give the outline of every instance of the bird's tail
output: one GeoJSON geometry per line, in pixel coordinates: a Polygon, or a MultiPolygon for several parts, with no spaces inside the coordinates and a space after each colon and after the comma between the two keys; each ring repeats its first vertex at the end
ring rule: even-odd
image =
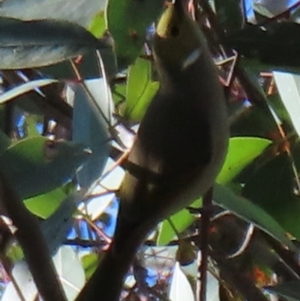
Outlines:
{"type": "Polygon", "coordinates": [[[124,277],[128,271],[138,248],[149,230],[148,227],[138,227],[127,220],[118,216],[118,220],[113,240],[108,250],[103,257],[96,270],[75,301],[118,301],[123,284],[124,277]]]}
{"type": "Polygon", "coordinates": [[[122,252],[121,254],[115,255],[111,247],[104,256],[96,270],[83,289],[75,301],[118,301],[119,299],[120,291],[122,290],[123,280],[124,276],[128,270],[133,257],[134,253],[122,252]]]}

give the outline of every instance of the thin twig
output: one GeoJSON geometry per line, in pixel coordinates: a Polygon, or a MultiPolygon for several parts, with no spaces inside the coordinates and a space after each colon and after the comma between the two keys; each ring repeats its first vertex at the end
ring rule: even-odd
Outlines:
{"type": "Polygon", "coordinates": [[[203,202],[201,218],[201,252],[201,256],[200,273],[201,277],[200,279],[201,281],[200,286],[199,297],[199,301],[206,301],[207,276],[208,263],[209,245],[209,231],[210,219],[212,203],[213,192],[213,188],[210,188],[208,192],[203,196],[203,202]]]}

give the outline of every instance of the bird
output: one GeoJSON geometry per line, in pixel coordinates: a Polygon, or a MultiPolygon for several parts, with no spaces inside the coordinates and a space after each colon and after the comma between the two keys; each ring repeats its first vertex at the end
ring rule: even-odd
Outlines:
{"type": "Polygon", "coordinates": [[[137,250],[147,235],[160,222],[205,194],[212,186],[226,156],[229,136],[224,92],[220,83],[216,69],[205,39],[195,21],[190,17],[184,1],[177,0],[167,4],[157,24],[153,42],[154,63],[158,74],[160,88],[152,100],[141,122],[133,145],[126,162],[126,173],[118,194],[120,203],[114,236],[111,244],[92,276],[75,301],[115,301],[119,300],[124,278],[137,250]]]}

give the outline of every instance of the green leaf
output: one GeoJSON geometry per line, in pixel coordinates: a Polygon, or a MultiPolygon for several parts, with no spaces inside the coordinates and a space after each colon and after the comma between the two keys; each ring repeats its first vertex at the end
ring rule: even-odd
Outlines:
{"type": "Polygon", "coordinates": [[[143,117],[149,105],[157,91],[159,87],[159,82],[151,82],[152,75],[152,71],[151,62],[144,59],[138,58],[133,65],[129,68],[127,85],[126,94],[126,99],[124,115],[125,118],[132,121],[140,121],[143,117]]]}
{"type": "MultiPolygon", "coordinates": [[[[24,94],[29,92],[37,88],[49,85],[55,83],[57,83],[57,80],[49,79],[37,79],[39,80],[30,81],[19,85],[9,90],[8,90],[0,95],[0,103],[4,103],[24,94]]],[[[0,52],[1,54],[1,49],[0,52]]]]}
{"type": "MultiPolygon", "coordinates": [[[[195,220],[195,219],[194,215],[190,214],[188,210],[187,209],[183,209],[162,222],[159,227],[159,231],[157,239],[157,243],[159,246],[168,244],[173,238],[177,236],[177,232],[179,234],[189,227],[195,220]],[[173,226],[175,227],[176,231],[175,233],[173,226]]],[[[200,208],[202,205],[202,199],[197,200],[191,204],[191,207],[200,208]]]]}
{"type": "Polygon", "coordinates": [[[43,221],[41,225],[41,230],[46,240],[50,254],[52,255],[56,253],[58,248],[62,245],[66,238],[67,234],[74,224],[74,220],[73,216],[77,209],[79,202],[81,202],[84,197],[84,191],[82,190],[80,191],[75,191],[64,198],[64,200],[60,203],[58,208],[52,213],[50,217],[43,221]]]}
{"type": "Polygon", "coordinates": [[[65,21],[53,20],[38,20],[24,21],[16,19],[0,17],[0,52],[1,58],[0,69],[18,69],[45,66],[59,62],[82,54],[91,49],[104,49],[108,47],[105,43],[97,39],[89,32],[78,24],[65,21]]]}
{"type": "MultiPolygon", "coordinates": [[[[120,104],[122,105],[120,106],[125,108],[126,104],[124,101],[126,98],[127,85],[125,83],[122,83],[114,85],[112,92],[113,94],[113,100],[116,105],[120,105],[120,104]]],[[[124,109],[119,109],[122,111],[124,111],[124,109]]],[[[121,113],[122,115],[125,113],[121,113]]]]}
{"type": "Polygon", "coordinates": [[[107,29],[107,27],[105,19],[105,13],[104,11],[100,11],[95,15],[89,25],[88,29],[95,37],[99,38],[104,34],[107,29]]]}
{"type": "Polygon", "coordinates": [[[78,288],[84,287],[85,279],[84,271],[80,261],[74,249],[70,246],[62,246],[58,251],[53,257],[53,262],[55,266],[58,276],[61,281],[67,300],[74,300],[78,294],[78,288]]]}
{"type": "Polygon", "coordinates": [[[54,213],[57,208],[66,196],[66,194],[64,190],[64,188],[60,187],[49,192],[30,198],[26,199],[25,202],[26,207],[34,214],[43,219],[47,218],[53,213],[54,213]]]}
{"type": "Polygon", "coordinates": [[[99,255],[94,253],[89,253],[91,254],[87,254],[81,257],[82,265],[84,269],[87,280],[88,279],[90,278],[96,269],[98,264],[99,264],[99,255]]]}
{"type": "Polygon", "coordinates": [[[147,85],[151,79],[151,62],[148,60],[140,58],[137,58],[134,64],[130,66],[128,72],[126,100],[129,112],[134,109],[137,102],[143,93],[147,85]]]}
{"type": "Polygon", "coordinates": [[[21,19],[25,20],[42,19],[46,19],[53,18],[75,22],[83,26],[87,26],[96,12],[101,10],[105,7],[107,0],[63,0],[65,1],[57,0],[44,1],[36,0],[12,0],[8,1],[1,1],[0,14],[3,16],[7,16],[21,19]]]}
{"type": "Polygon", "coordinates": [[[6,256],[14,263],[18,262],[25,257],[24,256],[22,249],[19,244],[12,244],[10,245],[9,245],[6,251],[6,256]]]}
{"type": "Polygon", "coordinates": [[[168,297],[169,300],[178,301],[183,300],[190,301],[194,301],[195,299],[194,294],[191,283],[189,281],[187,276],[183,271],[180,266],[180,262],[176,262],[175,265],[170,285],[170,289],[168,297]]]}
{"type": "Polygon", "coordinates": [[[80,85],[76,85],[75,93],[73,115],[73,133],[72,137],[74,142],[81,143],[87,146],[91,149],[92,153],[86,161],[82,169],[78,173],[77,178],[81,187],[88,189],[95,180],[100,177],[108,157],[110,136],[108,122],[112,121],[113,106],[110,92],[103,78],[99,79],[89,80],[85,81],[85,86],[88,90],[88,92],[80,85]],[[96,102],[92,102],[90,96],[92,95],[95,101],[96,102]]]}
{"type": "Polygon", "coordinates": [[[214,190],[214,195],[213,199],[215,203],[222,207],[227,209],[234,213],[241,218],[247,221],[252,223],[259,228],[270,235],[281,243],[287,246],[291,250],[296,251],[296,248],[293,244],[287,237],[286,231],[266,212],[262,209],[245,198],[236,195],[229,189],[223,186],[219,185],[215,185],[214,190]]]}
{"type": "Polygon", "coordinates": [[[293,124],[289,114],[284,105],[279,94],[268,95],[268,101],[273,110],[274,110],[281,121],[285,124],[285,123],[291,126],[292,127],[293,125],[291,124],[293,124]]]}
{"type": "Polygon", "coordinates": [[[125,0],[121,1],[117,0],[109,0],[107,6],[106,13],[108,28],[114,39],[115,43],[115,47],[119,68],[121,69],[125,68],[136,59],[140,52],[145,41],[147,28],[154,22],[155,22],[163,8],[164,0],[147,0],[139,1],[125,0]]]}
{"type": "Polygon", "coordinates": [[[51,141],[44,137],[34,137],[22,140],[11,146],[0,156],[0,167],[3,174],[11,184],[20,198],[25,199],[41,194],[54,189],[62,185],[73,177],[76,171],[88,157],[88,153],[82,145],[64,141],[51,141]]]}
{"type": "Polygon", "coordinates": [[[227,184],[231,181],[248,165],[264,151],[272,143],[273,142],[267,139],[254,137],[235,137],[230,139],[229,144],[226,160],[216,180],[217,183],[222,184],[227,184]]]}
{"type": "Polygon", "coordinates": [[[273,72],[273,76],[279,93],[282,101],[289,115],[293,125],[299,137],[300,135],[300,126],[299,122],[300,106],[300,93],[299,88],[300,80],[300,76],[288,73],[280,72],[273,72]]]}
{"type": "Polygon", "coordinates": [[[28,137],[40,136],[40,134],[38,130],[37,125],[40,121],[40,124],[43,120],[43,118],[39,115],[33,115],[33,114],[25,117],[24,127],[26,134],[24,134],[28,137]]]}
{"type": "Polygon", "coordinates": [[[275,1],[277,2],[271,1],[256,1],[258,2],[253,2],[253,8],[255,11],[256,12],[263,16],[267,17],[267,19],[272,18],[277,15],[287,10],[290,3],[287,1],[275,1]]]}
{"type": "Polygon", "coordinates": [[[278,129],[273,117],[269,111],[269,109],[263,109],[258,106],[253,106],[249,108],[245,112],[239,115],[233,122],[231,126],[231,136],[246,136],[261,137],[268,138],[273,133],[277,133],[278,129]]]}
{"type": "Polygon", "coordinates": [[[294,194],[294,175],[290,159],[287,154],[282,154],[276,157],[265,164],[258,170],[253,175],[245,184],[243,191],[243,195],[262,208],[269,214],[288,232],[289,232],[297,238],[300,239],[300,226],[298,221],[300,217],[300,208],[299,197],[294,194]]]}
{"type": "Polygon", "coordinates": [[[34,214],[45,220],[41,222],[41,230],[45,238],[50,254],[53,255],[57,252],[58,248],[62,245],[66,238],[67,234],[71,228],[74,222],[74,218],[73,217],[79,203],[84,198],[83,191],[76,191],[67,196],[65,185],[40,196],[30,198],[25,200],[26,207],[34,214]]]}

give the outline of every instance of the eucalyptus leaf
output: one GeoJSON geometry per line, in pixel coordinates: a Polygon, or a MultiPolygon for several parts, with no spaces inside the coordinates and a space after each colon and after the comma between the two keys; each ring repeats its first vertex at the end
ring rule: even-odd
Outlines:
{"type": "Polygon", "coordinates": [[[300,76],[288,73],[280,72],[273,72],[274,79],[283,103],[290,117],[294,127],[299,137],[300,134],[300,124],[299,120],[300,112],[300,76]]]}
{"type": "Polygon", "coordinates": [[[55,189],[48,192],[47,193],[38,195],[28,199],[24,200],[26,207],[35,215],[43,219],[47,219],[51,214],[53,214],[67,196],[64,187],[59,187],[55,189]]]}
{"type": "Polygon", "coordinates": [[[300,216],[300,209],[299,196],[293,192],[295,183],[292,163],[289,157],[286,153],[284,153],[271,159],[258,169],[246,182],[243,188],[242,195],[249,199],[256,205],[264,209],[269,214],[288,232],[298,239],[300,239],[300,226],[298,221],[300,216]]]}
{"type": "Polygon", "coordinates": [[[86,27],[89,23],[96,12],[103,10],[106,4],[107,0],[63,0],[65,1],[57,0],[11,0],[7,1],[1,1],[0,11],[0,15],[3,16],[17,18],[25,20],[53,18],[65,20],[78,23],[79,24],[86,27]]]}
{"type": "MultiPolygon", "coordinates": [[[[25,300],[32,300],[36,299],[38,292],[34,282],[31,274],[27,265],[24,261],[20,261],[15,264],[11,272],[14,279],[18,286],[22,288],[22,293],[24,299],[25,297],[25,300]]],[[[6,287],[1,299],[1,300],[6,301],[14,300],[15,301],[22,301],[14,285],[11,281],[6,287]]]]}
{"type": "MultiPolygon", "coordinates": [[[[195,220],[196,219],[194,215],[190,214],[190,213],[187,209],[183,209],[173,215],[167,219],[162,222],[159,227],[159,231],[157,239],[157,244],[161,246],[161,245],[165,245],[169,243],[172,239],[177,236],[177,233],[181,233],[182,232],[190,226],[195,220]],[[174,226],[176,231],[175,233],[174,228],[174,226]]],[[[190,206],[196,208],[201,208],[202,206],[202,198],[193,202],[190,206]]]]}
{"type": "Polygon", "coordinates": [[[179,263],[177,262],[176,262],[173,274],[172,280],[170,286],[169,299],[173,301],[185,300],[188,301],[194,301],[195,299],[192,287],[187,277],[182,270],[179,263]]]}
{"type": "MultiPolygon", "coordinates": [[[[55,256],[53,257],[53,261],[59,277],[62,283],[62,285],[67,297],[67,300],[74,300],[79,291],[83,286],[85,282],[85,278],[83,269],[75,251],[71,247],[67,246],[62,246],[59,250],[55,256]]],[[[33,300],[37,298],[38,291],[35,285],[31,274],[27,264],[23,261],[17,263],[12,270],[12,274],[14,278],[15,282],[22,291],[23,299],[20,298],[18,292],[15,287],[15,285],[11,282],[8,284],[1,299],[1,300],[10,301],[10,300],[19,301],[26,299],[27,300],[33,300]]]]}
{"type": "Polygon", "coordinates": [[[259,228],[268,234],[293,251],[296,251],[296,247],[288,238],[286,231],[265,211],[255,204],[245,198],[240,197],[236,195],[229,189],[223,186],[219,185],[215,185],[214,190],[214,195],[213,199],[215,203],[216,203],[222,207],[227,209],[234,213],[241,218],[247,221],[252,223],[259,228]]]}
{"type": "Polygon", "coordinates": [[[227,184],[231,181],[248,165],[256,158],[270,145],[271,145],[272,141],[267,139],[255,137],[234,137],[230,139],[226,160],[216,180],[220,184],[227,184]]]}
{"type": "Polygon", "coordinates": [[[99,38],[104,34],[107,29],[107,26],[105,20],[105,13],[104,11],[100,11],[94,16],[88,27],[88,29],[95,37],[99,38]]]}
{"type": "Polygon", "coordinates": [[[90,254],[85,254],[85,255],[81,257],[82,266],[83,266],[85,273],[87,279],[89,279],[95,271],[99,263],[99,255],[101,255],[102,254],[88,253],[90,254]]]}
{"type": "Polygon", "coordinates": [[[75,171],[79,168],[88,157],[88,153],[83,145],[65,141],[51,141],[44,137],[34,137],[22,140],[11,146],[0,156],[0,165],[1,171],[10,183],[20,198],[24,199],[38,195],[54,189],[60,186],[71,179],[75,175],[75,171]]]}
{"type": "Polygon", "coordinates": [[[121,69],[126,67],[135,60],[140,53],[143,45],[146,39],[147,28],[154,22],[156,21],[163,8],[164,0],[149,0],[139,1],[125,0],[121,1],[117,0],[109,0],[106,11],[108,29],[114,38],[115,44],[115,48],[119,66],[121,69]]]}
{"type": "Polygon", "coordinates": [[[67,300],[74,300],[78,293],[85,283],[85,277],[83,268],[79,259],[75,251],[72,247],[68,246],[62,246],[58,251],[56,255],[53,257],[53,261],[67,298],[67,300]]]}
{"type": "Polygon", "coordinates": [[[68,196],[61,202],[59,206],[52,215],[42,222],[41,229],[43,233],[45,238],[51,255],[55,254],[58,249],[63,243],[74,222],[73,216],[77,209],[78,203],[83,200],[84,191],[76,191],[68,196]]]}
{"type": "Polygon", "coordinates": [[[129,68],[127,84],[126,93],[126,101],[124,111],[124,117],[131,121],[141,121],[149,105],[157,91],[159,87],[159,83],[152,81],[152,70],[151,61],[140,58],[137,58],[134,64],[129,68]]]}
{"type": "Polygon", "coordinates": [[[260,14],[267,17],[268,18],[272,18],[277,15],[287,10],[289,6],[290,6],[297,1],[295,0],[282,0],[278,1],[266,0],[255,0],[257,1],[253,1],[253,9],[260,14]]]}
{"type": "Polygon", "coordinates": [[[0,95],[0,104],[11,100],[15,98],[31,91],[37,88],[52,84],[53,83],[57,83],[57,80],[49,79],[39,79],[37,80],[31,81],[24,83],[9,90],[0,95]]]}
{"type": "Polygon", "coordinates": [[[15,69],[30,68],[50,65],[82,54],[91,49],[104,49],[109,46],[105,43],[97,39],[83,27],[75,23],[52,19],[24,21],[11,18],[0,17],[0,52],[1,58],[0,65],[0,69],[15,69]]]}
{"type": "Polygon", "coordinates": [[[85,80],[85,88],[78,84],[75,89],[75,93],[73,113],[73,141],[85,144],[92,150],[92,153],[81,170],[78,173],[78,180],[81,187],[88,189],[93,182],[100,176],[102,172],[108,157],[108,151],[110,138],[109,127],[110,127],[109,123],[112,119],[113,106],[111,98],[111,94],[109,88],[103,79],[85,80]]]}

